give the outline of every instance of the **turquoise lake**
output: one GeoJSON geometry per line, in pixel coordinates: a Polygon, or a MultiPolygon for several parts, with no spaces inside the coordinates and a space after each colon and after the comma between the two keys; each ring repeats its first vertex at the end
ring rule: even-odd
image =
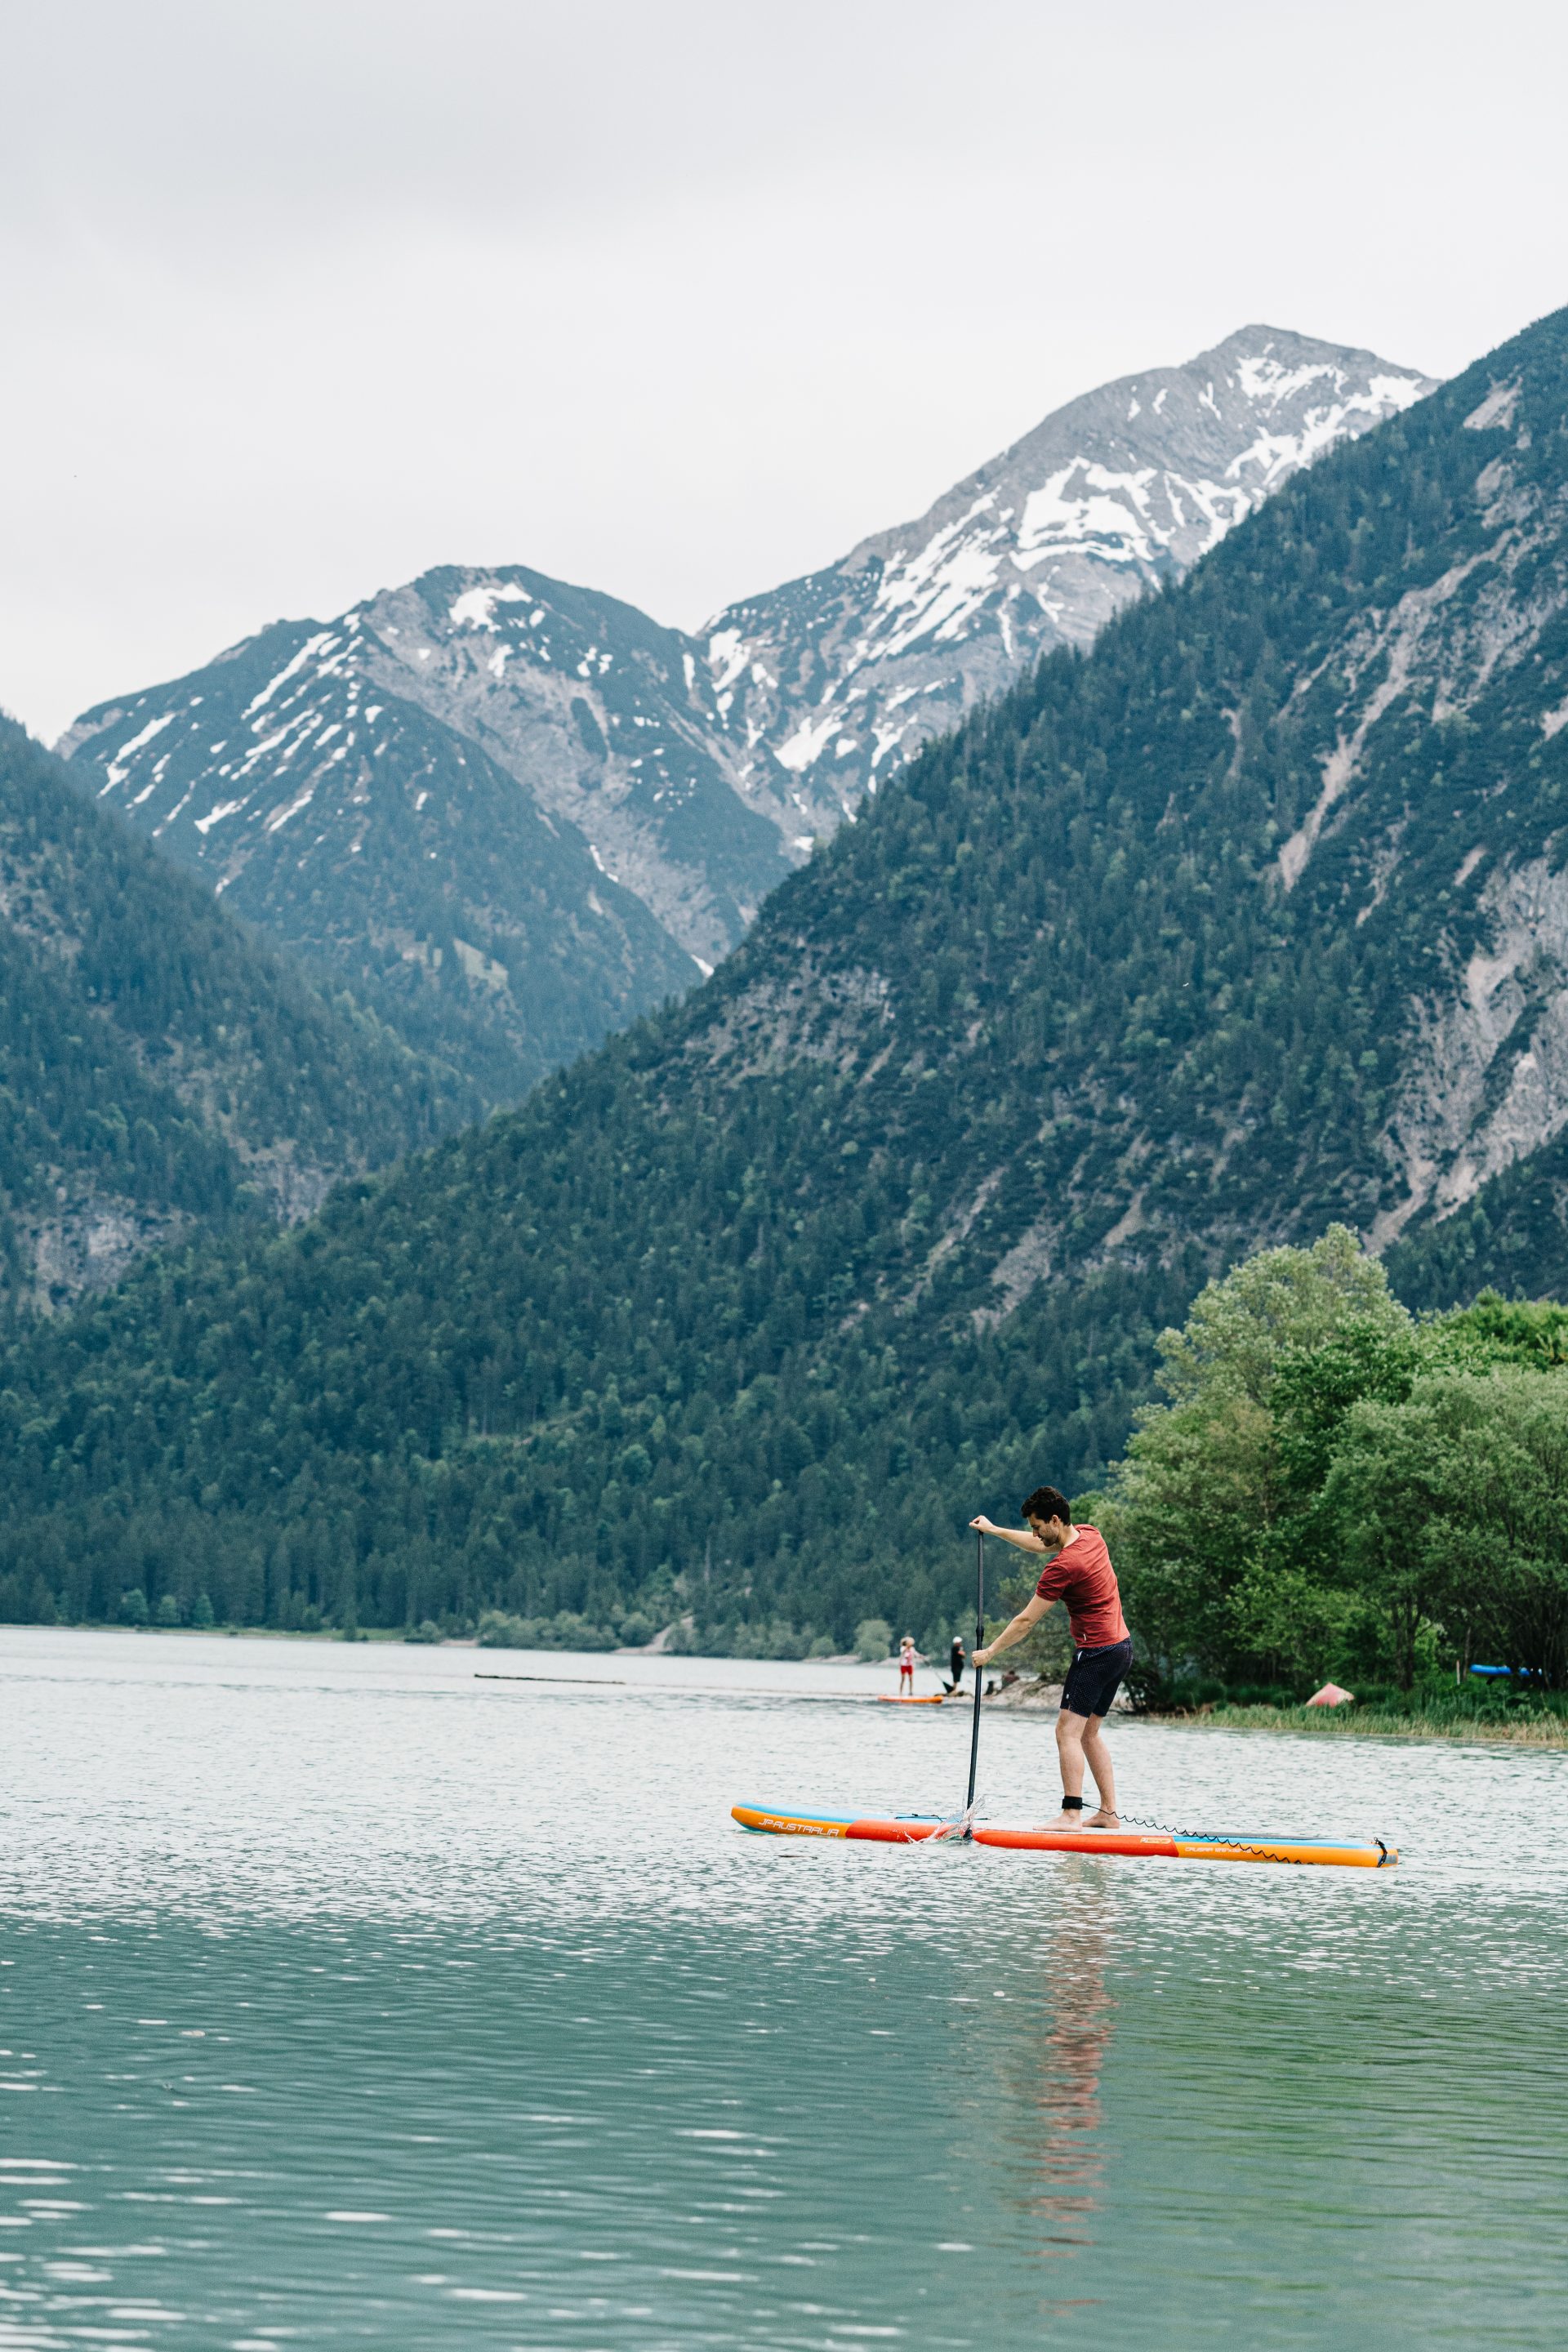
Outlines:
{"type": "MultiPolygon", "coordinates": [[[[879,1708],[879,1670],[4,1628],[0,1655],[0,2347],[477,2347],[559,2352],[1022,2347],[1553,2346],[1568,2338],[1568,1856],[1563,1755],[1116,1726],[1125,1810],[1194,1828],[1384,1836],[1405,1859],[1383,1874],[872,1847],[747,1837],[728,1818],[738,1799],[838,1810],[954,1809],[967,1773],[967,1711],[879,1708]]],[[[1036,1818],[1056,1792],[1049,1719],[990,1716],[981,1732],[983,1809],[1036,1818]]]]}

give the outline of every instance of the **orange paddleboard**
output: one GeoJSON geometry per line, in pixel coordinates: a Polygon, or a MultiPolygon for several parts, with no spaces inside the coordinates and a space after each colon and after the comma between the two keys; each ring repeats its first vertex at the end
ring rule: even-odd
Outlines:
{"type": "MultiPolygon", "coordinates": [[[[1038,1852],[1074,1852],[1141,1858],[1215,1860],[1383,1868],[1398,1863],[1398,1850],[1376,1839],[1365,1843],[1312,1840],[1247,1839],[1223,1833],[1199,1835],[1088,1829],[1064,1832],[981,1822],[973,1827],[972,1841],[978,1845],[1038,1852]]],[[[924,1843],[952,1826],[937,1817],[915,1815],[891,1818],[823,1815],[798,1811],[737,1804],[731,1817],[746,1830],[775,1834],[903,1844],[924,1843]]]]}

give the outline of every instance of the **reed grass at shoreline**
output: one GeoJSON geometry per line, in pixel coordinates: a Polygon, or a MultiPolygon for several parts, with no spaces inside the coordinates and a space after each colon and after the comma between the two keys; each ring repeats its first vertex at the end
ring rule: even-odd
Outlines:
{"type": "Polygon", "coordinates": [[[1151,1713],[1138,1719],[1172,1727],[1285,1731],[1331,1738],[1367,1737],[1568,1749],[1568,1718],[1554,1715],[1521,1715],[1511,1718],[1410,1714],[1378,1708],[1280,1707],[1215,1704],[1194,1711],[1151,1713]]]}

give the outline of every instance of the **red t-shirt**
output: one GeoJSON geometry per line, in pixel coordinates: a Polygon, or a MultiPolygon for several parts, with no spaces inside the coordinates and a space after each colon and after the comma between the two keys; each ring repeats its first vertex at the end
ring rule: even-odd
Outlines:
{"type": "Polygon", "coordinates": [[[1077,1648],[1092,1649],[1114,1644],[1131,1638],[1121,1610],[1117,1580],[1105,1541],[1096,1528],[1074,1525],[1068,1540],[1046,1568],[1037,1584],[1037,1596],[1047,1601],[1064,1600],[1068,1609],[1071,1638],[1077,1648]]]}

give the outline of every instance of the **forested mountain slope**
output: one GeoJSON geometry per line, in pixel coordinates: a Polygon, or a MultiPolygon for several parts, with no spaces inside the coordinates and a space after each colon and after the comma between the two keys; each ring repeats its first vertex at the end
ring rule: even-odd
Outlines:
{"type": "Polygon", "coordinates": [[[76,1611],[109,1605],[123,1582],[221,1579],[223,1605],[285,1622],[302,1599],[394,1619],[495,1600],[528,1613],[672,1591],[711,1622],[780,1617],[838,1631],[872,1610],[925,1631],[963,1590],[962,1521],[1047,1476],[1073,1489],[1119,1446],[1147,1382],[1153,1339],[1210,1273],[1260,1241],[1310,1237],[1334,1218],[1400,1248],[1401,1280],[1417,1289],[1456,1231],[1563,1131],[1568,727],[1568,315],[1557,314],[1420,404],[1293,479],[1176,586],[1117,617],[1085,657],[1064,652],[921,758],[771,901],[748,943],[696,995],[540,1089],[521,1110],[334,1201],[306,1231],[162,1265],[15,1363],[3,1450],[12,1572],[47,1575],[76,1611]]]}
{"type": "MultiPolygon", "coordinates": [[[[619,838],[613,812],[621,795],[602,780],[606,856],[570,821],[575,786],[547,754],[565,740],[584,768],[605,697],[637,702],[647,664],[617,638],[601,651],[609,600],[580,600],[533,575],[513,574],[489,600],[527,634],[529,614],[550,684],[560,668],[564,736],[532,716],[531,791],[520,788],[480,686],[514,715],[519,696],[501,691],[510,640],[477,618],[485,604],[459,573],[438,573],[324,628],[312,621],[277,624],[187,677],[88,713],[61,742],[79,777],[171,856],[202,874],[240,912],[334,984],[347,986],[416,1047],[450,1058],[485,1107],[517,1101],[537,1079],[698,978],[698,966],[637,896],[612,878],[619,838]],[[462,699],[467,684],[473,731],[456,730],[437,710],[462,699]],[[575,677],[591,646],[593,684],[575,677]]],[[[709,776],[728,821],[761,848],[752,893],[786,871],[771,831],[709,776]]],[[[742,928],[734,910],[700,930],[715,959],[742,928]]],[[[664,737],[629,709],[626,733],[653,759],[664,737]]]]}
{"type": "Polygon", "coordinates": [[[83,803],[58,763],[10,721],[0,720],[0,1315],[22,1306],[58,1307],[80,1289],[107,1284],[150,1244],[250,1212],[292,1220],[312,1213],[337,1177],[379,1164],[456,1124],[470,1098],[452,1075],[417,1061],[365,1018],[320,998],[222,909],[198,884],[164,866],[115,819],[83,803]]]}

